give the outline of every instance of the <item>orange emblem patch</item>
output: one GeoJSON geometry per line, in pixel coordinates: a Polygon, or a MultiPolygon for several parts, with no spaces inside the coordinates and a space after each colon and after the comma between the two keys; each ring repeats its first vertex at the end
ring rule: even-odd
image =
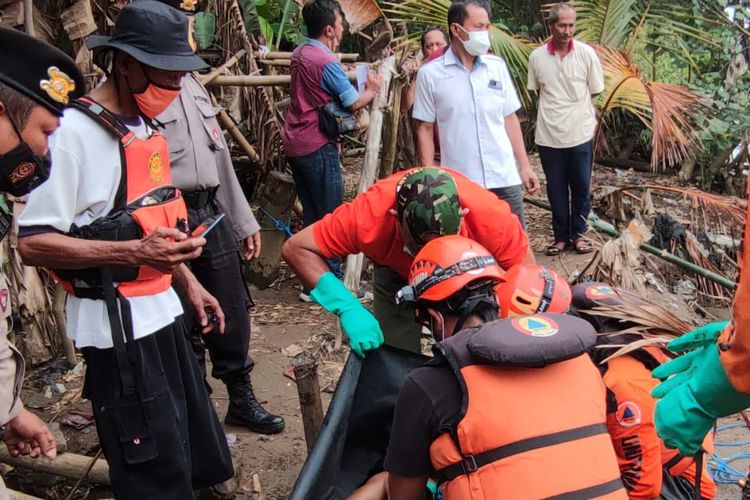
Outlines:
{"type": "Polygon", "coordinates": [[[148,163],[148,169],[149,177],[155,182],[161,182],[163,173],[163,165],[160,153],[154,152],[151,156],[148,163]]]}

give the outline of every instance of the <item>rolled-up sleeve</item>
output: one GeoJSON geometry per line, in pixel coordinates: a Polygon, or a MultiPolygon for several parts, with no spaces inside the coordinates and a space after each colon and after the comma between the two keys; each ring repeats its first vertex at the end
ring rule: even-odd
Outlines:
{"type": "Polygon", "coordinates": [[[322,77],[321,88],[330,94],[338,98],[344,108],[350,108],[356,101],[358,97],[357,89],[352,85],[347,76],[338,62],[330,62],[323,68],[322,77]]]}

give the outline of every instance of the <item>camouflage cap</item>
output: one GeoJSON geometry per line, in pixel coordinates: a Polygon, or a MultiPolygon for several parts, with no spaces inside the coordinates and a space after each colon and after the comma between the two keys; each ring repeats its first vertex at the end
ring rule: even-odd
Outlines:
{"type": "Polygon", "coordinates": [[[429,236],[444,236],[458,233],[460,224],[460,207],[456,183],[452,176],[447,172],[438,168],[422,168],[414,171],[403,177],[397,187],[397,210],[400,223],[405,228],[413,243],[422,246],[429,240],[429,236]]]}

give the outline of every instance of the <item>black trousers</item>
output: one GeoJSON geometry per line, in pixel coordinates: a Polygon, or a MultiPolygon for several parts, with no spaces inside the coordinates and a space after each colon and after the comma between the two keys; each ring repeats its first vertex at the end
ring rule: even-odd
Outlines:
{"type": "MultiPolygon", "coordinates": [[[[232,222],[228,214],[206,237],[207,242],[200,256],[189,263],[189,267],[203,287],[217,299],[225,315],[225,330],[222,335],[218,330],[202,335],[192,305],[183,299],[187,327],[190,332],[194,351],[205,377],[205,352],[208,348],[213,366],[212,376],[223,381],[249,373],[255,364],[248,354],[250,340],[251,326],[248,311],[252,301],[244,281],[238,249],[232,228],[232,222]]],[[[221,213],[215,201],[201,206],[188,208],[188,222],[191,230],[210,216],[221,213]]]]}
{"type": "Polygon", "coordinates": [[[234,473],[225,435],[207,393],[197,364],[188,342],[186,331],[181,316],[172,324],[147,337],[136,340],[129,348],[137,394],[129,395],[122,394],[119,372],[112,349],[83,348],[82,352],[87,365],[84,396],[91,400],[100,442],[109,466],[113,489],[117,499],[134,500],[183,500],[192,498],[192,491],[228,480],[234,473]]]}

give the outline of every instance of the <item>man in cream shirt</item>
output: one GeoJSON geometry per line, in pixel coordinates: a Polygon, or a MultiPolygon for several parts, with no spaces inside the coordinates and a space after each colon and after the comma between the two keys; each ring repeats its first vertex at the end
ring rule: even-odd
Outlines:
{"type": "Polygon", "coordinates": [[[590,191],[591,168],[593,157],[593,139],[597,122],[592,97],[604,91],[604,83],[600,61],[594,49],[586,44],[574,39],[576,16],[575,8],[567,3],[559,3],[550,10],[548,23],[552,36],[550,40],[533,51],[530,57],[528,72],[528,88],[538,92],[540,97],[535,137],[546,178],[547,194],[552,207],[554,240],[547,248],[547,255],[559,255],[571,242],[578,253],[587,253],[593,250],[582,237],[587,228],[586,220],[591,206],[590,191]]]}

